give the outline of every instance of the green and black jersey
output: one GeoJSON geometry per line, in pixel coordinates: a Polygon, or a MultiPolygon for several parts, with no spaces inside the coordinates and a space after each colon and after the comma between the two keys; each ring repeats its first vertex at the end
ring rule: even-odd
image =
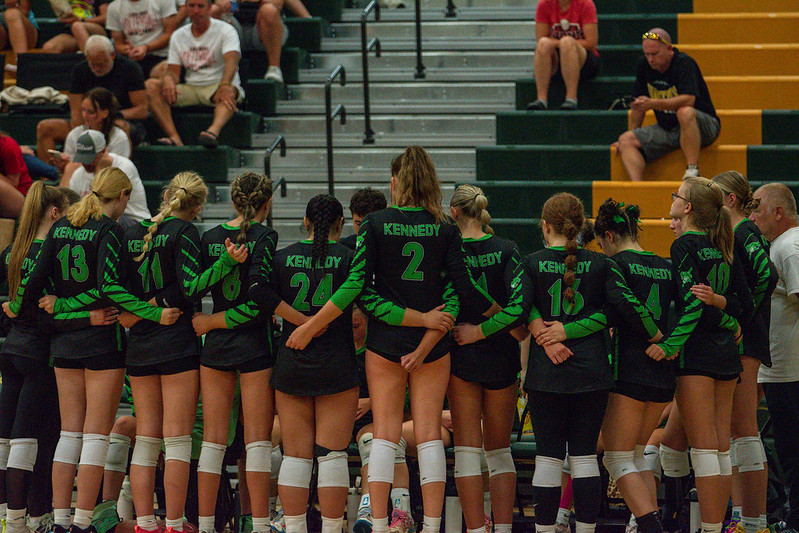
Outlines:
{"type": "MultiPolygon", "coordinates": [[[[247,259],[233,268],[222,280],[211,289],[214,304],[213,313],[224,312],[228,329],[217,329],[206,333],[200,363],[214,365],[233,365],[257,358],[265,358],[274,362],[272,352],[271,315],[260,313],[254,303],[248,299],[248,275],[255,264],[270,271],[279,235],[274,230],[260,224],[253,224],[248,229],[245,244],[248,250],[247,259]]],[[[240,228],[222,224],[203,233],[201,243],[203,267],[208,269],[227,253],[224,242],[228,239],[235,243],[240,228]]]]}
{"type": "Polygon", "coordinates": [[[735,243],[734,248],[736,256],[742,267],[754,302],[754,311],[750,320],[743,321],[741,325],[744,336],[743,340],[744,354],[757,359],[767,366],[771,367],[769,336],[770,314],[770,298],[778,280],[778,273],[769,256],[769,245],[757,226],[750,220],[745,218],[734,227],[735,243]]]}
{"type": "MultiPolygon", "coordinates": [[[[352,327],[352,308],[347,306],[341,315],[330,323],[323,334],[315,338],[302,350],[289,349],[285,344],[296,327],[287,321],[283,322],[283,332],[272,376],[272,384],[275,389],[288,394],[303,396],[315,396],[333,394],[358,386],[358,378],[352,327]]],[[[352,257],[352,251],[334,241],[330,241],[324,260],[314,261],[312,257],[313,241],[307,240],[292,245],[277,252],[273,263],[272,288],[281,298],[299,312],[311,316],[318,312],[345,282],[349,276],[352,257]]]]}
{"type": "MultiPolygon", "coordinates": [[[[350,279],[331,297],[334,304],[342,310],[351,304],[364,288],[371,285],[378,296],[398,307],[426,312],[446,302],[447,285],[450,280],[461,299],[469,302],[479,312],[486,312],[494,302],[474,281],[466,264],[460,232],[455,225],[437,222],[434,216],[422,208],[395,207],[368,214],[360,228],[357,247],[350,279]]],[[[366,346],[369,350],[394,361],[416,349],[425,333],[426,329],[403,327],[385,322],[402,323],[387,317],[376,317],[370,313],[366,346]]],[[[426,358],[428,363],[450,352],[451,341],[448,336],[442,339],[426,358]]]]}
{"type": "Polygon", "coordinates": [[[200,235],[195,225],[175,217],[169,217],[159,224],[156,232],[152,237],[148,251],[141,261],[137,261],[144,248],[144,237],[154,222],[146,220],[129,228],[126,232],[123,259],[126,269],[126,285],[133,294],[146,301],[153,299],[162,307],[178,307],[184,312],[175,324],[167,326],[152,322],[141,321],[131,328],[126,363],[132,366],[142,366],[191,357],[199,357],[199,342],[194,331],[191,321],[196,301],[213,285],[220,282],[237,263],[226,252],[208,269],[203,271],[201,264],[200,235]]]}
{"type": "MultiPolygon", "coordinates": [[[[574,302],[569,302],[564,295],[566,285],[563,279],[567,254],[563,247],[550,247],[525,257],[521,263],[529,280],[522,281],[536,311],[530,318],[542,317],[545,321],[561,321],[569,332],[569,325],[600,315],[604,311],[614,312],[633,333],[645,339],[655,336],[658,328],[646,307],[638,301],[626,284],[618,266],[605,255],[580,248],[576,254],[575,281],[572,287],[575,291],[574,302]]],[[[613,376],[608,357],[609,351],[603,330],[598,328],[579,339],[570,334],[564,344],[574,354],[561,364],[555,365],[546,355],[543,348],[532,342],[525,385],[525,390],[559,393],[574,393],[608,389],[613,386],[613,376]]]]}
{"type": "MultiPolygon", "coordinates": [[[[161,309],[150,305],[128,292],[119,281],[120,271],[120,252],[122,248],[123,230],[116,222],[103,215],[97,219],[90,219],[82,227],[74,227],[65,216],[53,225],[38,254],[34,268],[27,277],[23,277],[19,292],[12,305],[12,310],[17,312],[26,294],[34,298],[41,296],[50,278],[56,297],[55,312],[71,319],[71,313],[113,306],[153,322],[160,320],[161,309]]],[[[93,327],[55,334],[51,348],[52,356],[58,358],[79,358],[109,354],[123,349],[123,333],[117,324],[109,326],[93,327]]]]}
{"type": "Polygon", "coordinates": [[[680,351],[678,374],[698,373],[707,375],[731,377],[740,373],[742,369],[738,347],[734,341],[734,334],[738,327],[738,320],[748,319],[754,305],[740,264],[737,260],[731,265],[724,261],[721,251],[714,246],[704,233],[688,231],[676,239],[671,247],[671,256],[678,293],[676,298],[677,326],[658,344],[669,357],[680,351]],[[692,294],[690,288],[696,284],[705,284],[711,287],[715,293],[726,297],[727,305],[723,312],[714,307],[705,305],[692,294]]]}
{"type": "MultiPolygon", "coordinates": [[[[648,309],[661,332],[668,332],[668,317],[671,304],[675,299],[677,289],[669,261],[650,252],[634,250],[624,250],[613,256],[612,260],[617,263],[625,281],[633,293],[648,309]]],[[[656,361],[645,354],[650,344],[643,336],[635,334],[623,325],[615,329],[614,341],[615,345],[614,363],[616,380],[621,382],[638,384],[661,389],[669,389],[673,391],[676,385],[676,361],[656,361]]]]}
{"type": "MultiPolygon", "coordinates": [[[[462,346],[453,346],[452,350],[451,373],[466,381],[484,383],[505,383],[515,379],[520,369],[520,349],[518,341],[512,337],[506,329],[475,343],[462,346]]],[[[487,235],[478,239],[463,238],[463,245],[467,264],[478,285],[503,307],[508,304],[512,284],[521,258],[516,244],[512,241],[497,236],[487,235]]],[[[481,324],[486,318],[468,300],[462,300],[458,323],[481,324]]]]}

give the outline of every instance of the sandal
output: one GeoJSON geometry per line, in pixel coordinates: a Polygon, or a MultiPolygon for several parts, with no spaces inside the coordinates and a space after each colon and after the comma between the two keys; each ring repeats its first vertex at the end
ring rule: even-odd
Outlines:
{"type": "Polygon", "coordinates": [[[218,145],[218,139],[216,135],[211,132],[206,130],[200,133],[198,139],[199,144],[209,149],[215,149],[218,145]]]}
{"type": "Polygon", "coordinates": [[[154,141],[154,145],[165,146],[177,146],[176,142],[172,139],[168,137],[163,137],[154,141]]]}

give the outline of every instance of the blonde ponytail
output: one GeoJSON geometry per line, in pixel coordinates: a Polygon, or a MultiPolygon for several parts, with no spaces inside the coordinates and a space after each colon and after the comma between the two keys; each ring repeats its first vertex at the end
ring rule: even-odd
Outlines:
{"type": "Polygon", "coordinates": [[[71,207],[67,213],[68,220],[75,227],[82,227],[90,219],[98,219],[103,215],[102,205],[117,199],[124,193],[129,195],[132,190],[132,185],[127,175],[117,167],[106,167],[98,172],[92,182],[90,193],[79,202],[71,207]]]}

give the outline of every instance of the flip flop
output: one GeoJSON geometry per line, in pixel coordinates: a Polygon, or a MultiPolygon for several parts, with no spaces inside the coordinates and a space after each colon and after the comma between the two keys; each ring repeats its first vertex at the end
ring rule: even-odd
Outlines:
{"type": "Polygon", "coordinates": [[[218,140],[216,135],[206,130],[200,133],[198,139],[199,144],[209,149],[215,149],[218,145],[218,140]]]}
{"type": "Polygon", "coordinates": [[[174,140],[168,137],[164,137],[157,139],[154,143],[155,145],[164,146],[177,146],[174,140]]]}

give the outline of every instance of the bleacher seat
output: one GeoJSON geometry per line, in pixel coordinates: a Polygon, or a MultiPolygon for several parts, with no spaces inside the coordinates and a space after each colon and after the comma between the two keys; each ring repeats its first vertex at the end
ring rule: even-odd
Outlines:
{"type": "Polygon", "coordinates": [[[158,146],[141,146],[134,149],[131,159],[136,166],[143,181],[157,181],[162,183],[170,179],[179,172],[186,170],[192,170],[198,172],[208,183],[227,183],[228,167],[239,167],[240,150],[226,146],[221,146],[211,150],[197,146],[172,147],[158,146]]]}

